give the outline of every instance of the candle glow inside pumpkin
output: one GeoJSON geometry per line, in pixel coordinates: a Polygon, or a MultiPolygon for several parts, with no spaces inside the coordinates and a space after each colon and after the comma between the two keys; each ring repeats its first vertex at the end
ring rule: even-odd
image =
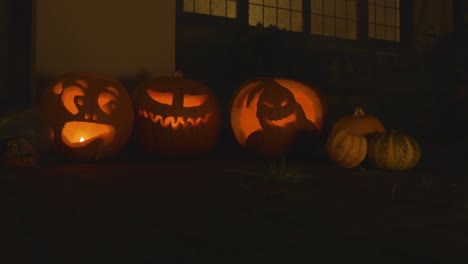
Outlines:
{"type": "Polygon", "coordinates": [[[65,144],[70,147],[74,148],[78,148],[83,147],[98,139],[102,139],[102,145],[105,146],[111,143],[114,138],[115,130],[112,126],[104,124],[88,122],[78,121],[73,121],[66,123],[62,131],[62,139],[65,144]]]}

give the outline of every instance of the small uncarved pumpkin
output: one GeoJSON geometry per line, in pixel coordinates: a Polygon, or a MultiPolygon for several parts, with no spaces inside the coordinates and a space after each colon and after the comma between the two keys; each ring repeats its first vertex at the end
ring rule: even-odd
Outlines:
{"type": "Polygon", "coordinates": [[[378,133],[385,133],[386,129],[380,119],[372,115],[366,114],[362,108],[356,107],[353,116],[346,116],[342,117],[336,121],[332,128],[331,135],[343,129],[347,130],[350,134],[359,135],[365,136],[369,138],[374,135],[378,133]]]}
{"type": "Polygon", "coordinates": [[[348,168],[352,168],[357,166],[365,159],[367,152],[367,140],[364,136],[351,134],[346,130],[340,130],[328,138],[326,146],[326,150],[328,157],[332,160],[338,165],[342,167],[348,168]]]}
{"type": "Polygon", "coordinates": [[[4,161],[8,167],[22,167],[33,166],[37,164],[39,156],[38,152],[35,147],[28,139],[24,138],[12,138],[7,141],[7,145],[6,150],[4,154],[4,161]]]}
{"type": "Polygon", "coordinates": [[[373,165],[379,168],[393,170],[404,170],[413,168],[419,163],[421,155],[421,149],[419,143],[412,137],[404,133],[398,132],[391,130],[391,132],[375,135],[370,141],[368,145],[368,159],[373,165]]]}
{"type": "Polygon", "coordinates": [[[0,142],[6,142],[10,139],[15,138],[23,138],[28,140],[36,149],[39,155],[45,155],[49,150],[51,146],[53,133],[46,123],[40,112],[37,109],[27,108],[0,118],[0,142]]]}

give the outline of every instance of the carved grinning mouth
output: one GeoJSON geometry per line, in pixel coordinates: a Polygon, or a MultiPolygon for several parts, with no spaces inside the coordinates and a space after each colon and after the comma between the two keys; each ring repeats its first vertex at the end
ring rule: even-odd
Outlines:
{"type": "Polygon", "coordinates": [[[271,120],[267,118],[264,118],[265,122],[270,126],[281,127],[283,127],[291,123],[297,122],[296,121],[296,111],[293,111],[295,112],[281,119],[275,120],[271,120]]]}
{"type": "Polygon", "coordinates": [[[212,115],[212,113],[208,113],[201,117],[192,118],[192,117],[187,118],[180,116],[177,117],[171,116],[164,117],[158,114],[155,115],[154,113],[144,110],[139,109],[139,115],[149,119],[154,123],[159,123],[163,127],[168,128],[170,125],[173,129],[177,129],[181,127],[186,128],[189,126],[195,127],[208,122],[212,115]]]}

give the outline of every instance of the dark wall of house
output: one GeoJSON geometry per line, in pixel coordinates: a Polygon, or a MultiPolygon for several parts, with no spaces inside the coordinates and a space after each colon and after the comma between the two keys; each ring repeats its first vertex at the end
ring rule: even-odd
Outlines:
{"type": "Polygon", "coordinates": [[[462,2],[464,12],[463,16],[465,25],[466,24],[468,24],[468,1],[465,0],[463,1],[462,2]]]}
{"type": "Polygon", "coordinates": [[[8,92],[7,88],[8,78],[7,80],[8,72],[8,37],[7,39],[8,31],[8,19],[7,4],[7,0],[0,0],[0,114],[6,111],[5,107],[4,107],[8,92]]]}
{"type": "Polygon", "coordinates": [[[30,102],[30,89],[32,70],[32,38],[33,0],[16,1],[12,0],[1,0],[0,27],[2,31],[1,35],[3,40],[0,49],[2,57],[0,64],[2,75],[0,75],[1,94],[0,98],[1,106],[0,111],[4,113],[29,106],[30,102]]]}

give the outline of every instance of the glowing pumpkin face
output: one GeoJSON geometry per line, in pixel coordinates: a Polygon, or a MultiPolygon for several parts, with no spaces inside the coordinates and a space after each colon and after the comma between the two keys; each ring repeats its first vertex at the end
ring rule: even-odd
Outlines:
{"type": "Polygon", "coordinates": [[[157,78],[143,83],[134,92],[135,122],[134,134],[137,145],[143,149],[155,154],[166,155],[175,155],[198,154],[208,151],[214,144],[218,136],[220,123],[220,111],[218,101],[206,86],[196,81],[183,78],[157,78]]]}
{"type": "Polygon", "coordinates": [[[296,145],[315,141],[322,129],[323,119],[323,105],[319,94],[309,86],[297,81],[286,79],[259,78],[243,84],[234,97],[231,109],[231,124],[235,137],[242,146],[262,156],[276,156],[284,154],[296,145]]]}
{"type": "Polygon", "coordinates": [[[131,132],[133,121],[133,111],[130,98],[125,88],[117,81],[105,76],[87,73],[67,73],[51,84],[49,88],[44,91],[41,102],[41,109],[54,134],[54,149],[60,154],[70,159],[79,160],[86,160],[99,159],[115,155],[126,144],[131,132]]]}
{"type": "Polygon", "coordinates": [[[296,101],[293,94],[289,90],[272,80],[266,80],[259,84],[249,95],[247,104],[250,104],[256,93],[261,92],[261,93],[258,99],[256,115],[262,128],[285,128],[296,125],[300,122],[307,122],[303,110],[296,101]]]}

